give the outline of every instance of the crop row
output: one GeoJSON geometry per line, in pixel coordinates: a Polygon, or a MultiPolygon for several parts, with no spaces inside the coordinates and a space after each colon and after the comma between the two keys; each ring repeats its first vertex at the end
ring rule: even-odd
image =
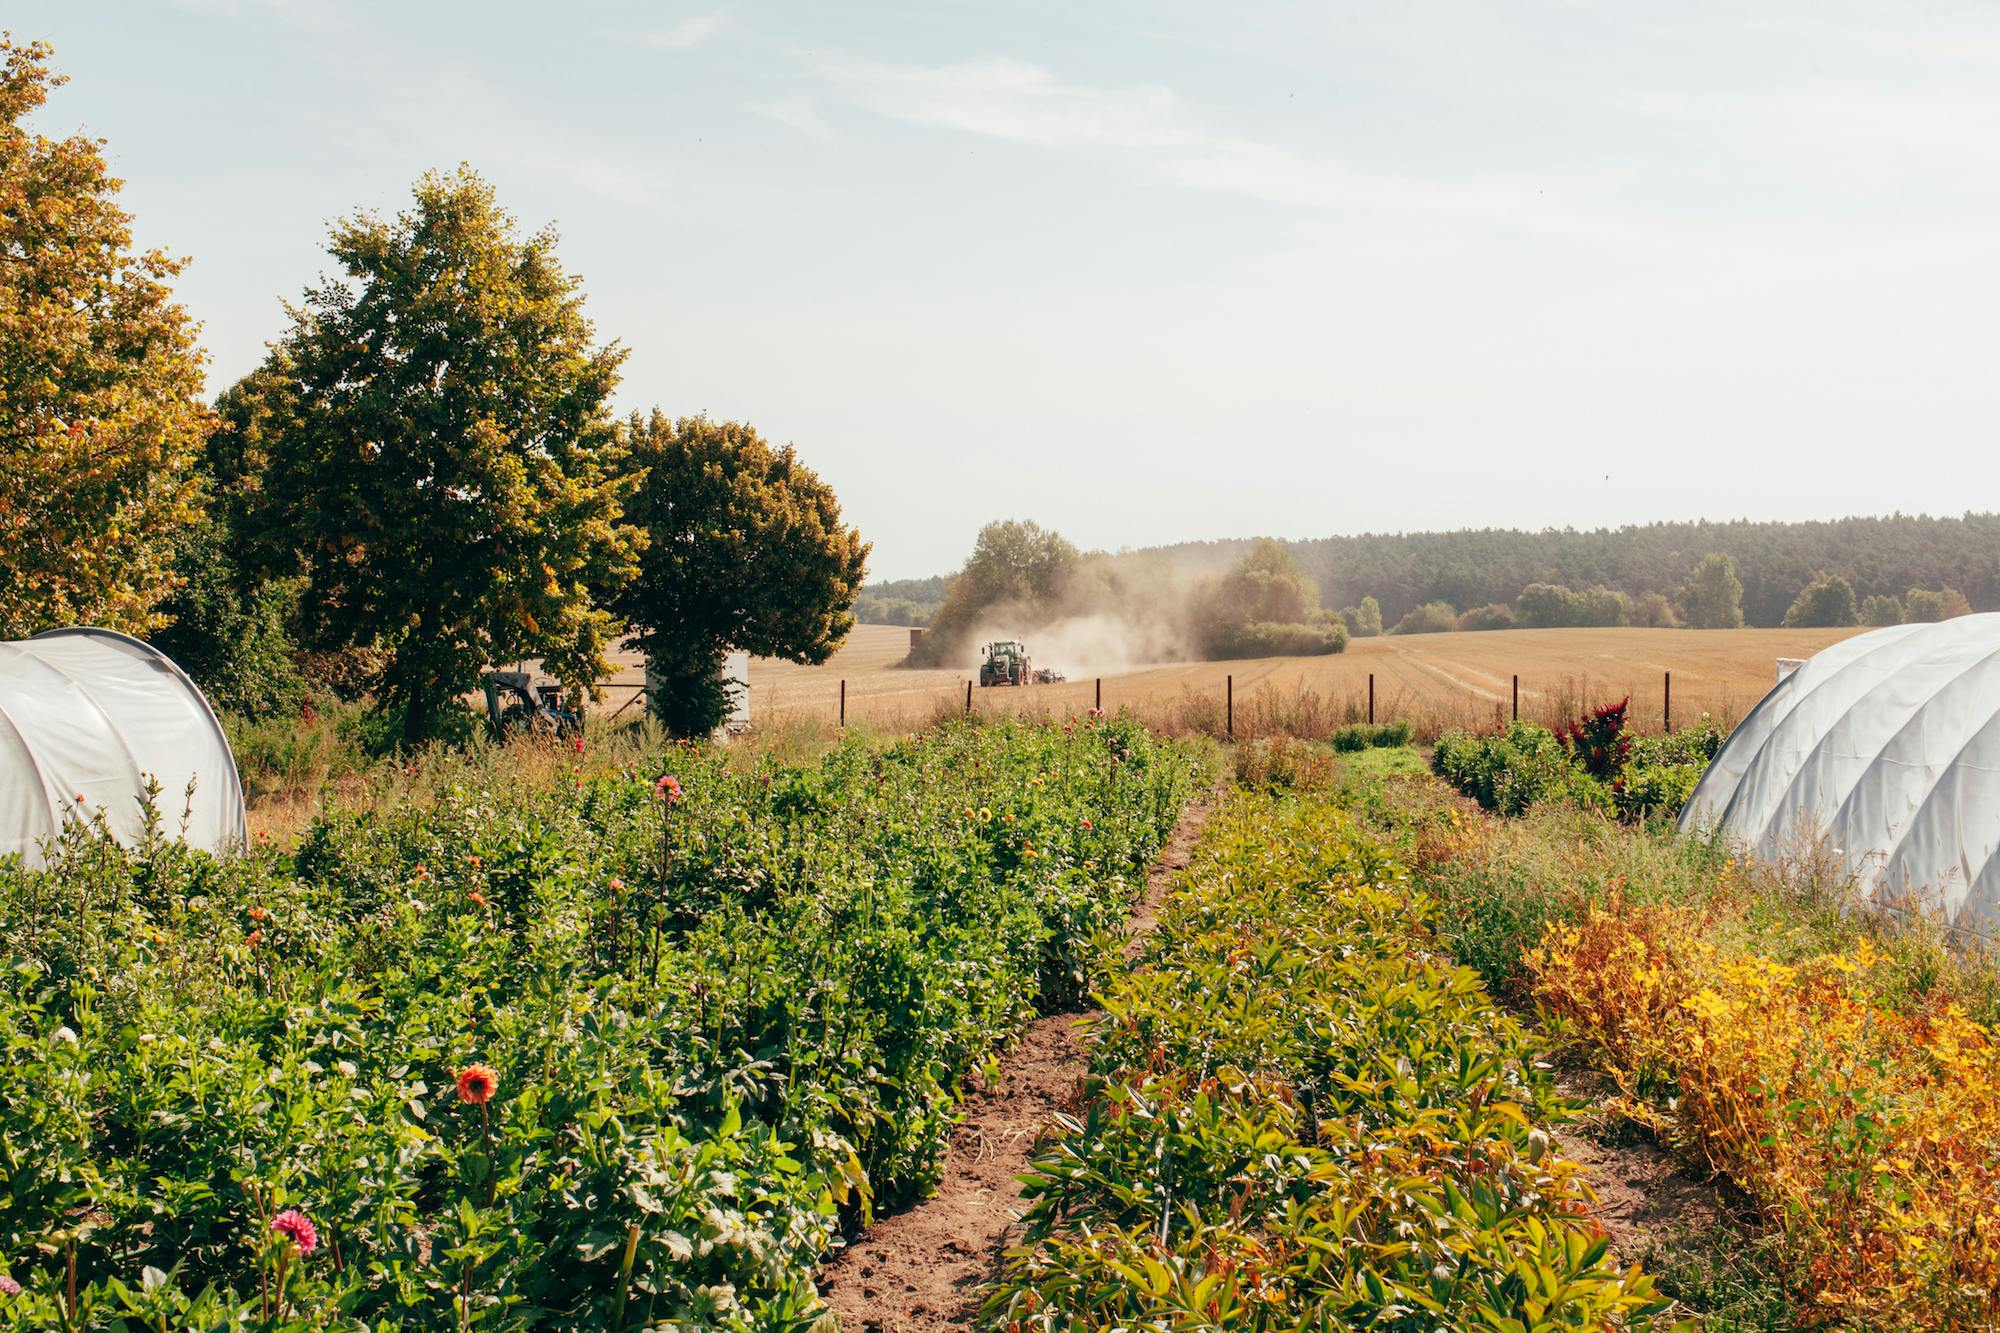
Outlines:
{"type": "Polygon", "coordinates": [[[1381,839],[1360,829],[1324,791],[1278,796],[1244,792],[1215,815],[1141,965],[1107,985],[1086,1099],[1034,1163],[1026,1236],[985,1310],[992,1327],[1014,1331],[1128,1327],[1162,1330],[1553,1329],[1650,1326],[1664,1306],[1647,1276],[1615,1266],[1601,1230],[1587,1218],[1578,1171],[1552,1150],[1544,1125],[1561,1113],[1537,1037],[1496,1007],[1474,973],[1447,958],[1429,929],[1430,908],[1381,839]]]}
{"type": "Polygon", "coordinates": [[[58,1328],[809,1328],[824,1317],[810,1274],[839,1233],[932,1180],[962,1076],[1036,1008],[1073,1002],[1199,772],[1195,757],[1117,722],[952,726],[881,748],[849,743],[814,765],[737,768],[704,749],[670,751],[665,766],[509,786],[502,770],[442,766],[434,800],[404,809],[324,817],[296,849],[220,861],[159,842],[132,854],[77,828],[46,872],[0,866],[0,1320],[58,1328]]]}

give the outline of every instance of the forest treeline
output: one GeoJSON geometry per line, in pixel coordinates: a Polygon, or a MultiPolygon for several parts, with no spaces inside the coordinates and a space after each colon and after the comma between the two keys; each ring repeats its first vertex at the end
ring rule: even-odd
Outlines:
{"type": "MultiPolygon", "coordinates": [[[[1765,627],[1783,625],[1802,592],[1823,572],[1843,579],[1852,587],[1858,607],[1872,597],[1905,599],[1910,589],[1956,589],[1975,610],[2000,610],[2000,513],[1968,513],[1958,518],[1897,514],[1806,522],[1713,521],[1671,522],[1603,529],[1530,531],[1490,529],[1327,537],[1286,543],[1301,567],[1331,606],[1355,606],[1372,596],[1391,627],[1421,607],[1444,603],[1458,612],[1514,603],[1537,583],[1580,590],[1603,587],[1638,602],[1650,593],[1675,600],[1696,563],[1711,552],[1729,556],[1740,584],[1743,624],[1765,627]]],[[[856,609],[861,620],[874,620],[872,609],[894,610],[896,623],[923,623],[944,597],[944,578],[867,587],[856,609]]],[[[1124,554],[1125,558],[1170,559],[1197,574],[1222,574],[1251,548],[1249,539],[1183,543],[1124,554]]]]}

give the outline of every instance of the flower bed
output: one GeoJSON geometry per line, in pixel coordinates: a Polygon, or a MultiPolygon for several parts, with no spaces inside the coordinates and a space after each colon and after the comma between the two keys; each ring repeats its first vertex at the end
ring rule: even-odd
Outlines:
{"type": "Polygon", "coordinates": [[[471,765],[423,806],[321,819],[291,855],[265,851],[225,863],[161,844],[131,855],[79,830],[47,873],[0,868],[0,935],[9,958],[0,996],[0,1272],[0,1322],[80,1329],[265,1326],[810,1328],[823,1314],[809,1275],[841,1227],[928,1185],[963,1075],[1032,1012],[1073,1001],[1198,775],[1194,758],[1118,722],[1056,727],[954,725],[880,750],[852,743],[815,765],[732,770],[709,751],[673,751],[665,767],[516,788],[471,765]]]}
{"type": "Polygon", "coordinates": [[[1320,794],[1239,796],[1213,818],[1142,966],[1107,987],[1085,1104],[1035,1163],[1026,1239],[987,1306],[986,1319],[999,1329],[1645,1328],[1665,1305],[1644,1275],[1612,1265],[1600,1230],[1585,1217],[1577,1172],[1550,1150],[1541,1126],[1560,1111],[1533,1035],[1496,1008],[1474,974],[1443,957],[1427,926],[1429,909],[1386,848],[1320,794]]]}

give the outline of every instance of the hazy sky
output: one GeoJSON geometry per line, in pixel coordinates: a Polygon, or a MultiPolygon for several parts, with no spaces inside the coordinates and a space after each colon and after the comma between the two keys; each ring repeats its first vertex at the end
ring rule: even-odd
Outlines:
{"type": "Polygon", "coordinates": [[[214,389],[250,368],[325,260],[328,222],[361,206],[395,211],[422,170],[471,162],[527,226],[555,221],[600,333],[631,348],[620,405],[745,418],[801,449],[875,545],[874,573],[895,578],[955,567],[984,519],[1032,516],[1091,548],[1228,536],[1476,526],[1586,526],[1656,519],[1992,509],[2000,497],[2000,7],[1993,3],[1309,3],[705,4],[347,3],[343,0],[11,0],[0,24],[51,43],[70,81],[36,123],[105,137],[143,241],[194,256],[180,291],[204,327],[214,389]]]}

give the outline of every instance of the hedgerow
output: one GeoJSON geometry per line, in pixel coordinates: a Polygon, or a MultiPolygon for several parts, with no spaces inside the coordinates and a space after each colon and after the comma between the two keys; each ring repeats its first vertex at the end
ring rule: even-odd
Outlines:
{"type": "Polygon", "coordinates": [[[429,804],[321,819],[296,849],[218,861],[159,840],[130,853],[88,828],[72,829],[47,871],[0,865],[0,1266],[0,1322],[56,1328],[812,1328],[824,1315],[809,1275],[839,1232],[931,1182],[963,1075],[1032,1011],[1075,1000],[1198,774],[1191,754],[1120,722],[1054,727],[955,725],[880,749],[849,743],[812,766],[764,763],[741,773],[707,750],[672,750],[661,764],[527,789],[471,783],[497,771],[469,766],[429,804]]]}
{"type": "Polygon", "coordinates": [[[1666,1305],[1648,1277],[1610,1262],[1605,1237],[1587,1217],[1577,1170],[1551,1151],[1543,1126],[1561,1112],[1536,1036],[1496,1008],[1473,973],[1443,956],[1428,928],[1430,907],[1380,840],[1362,831],[1325,794],[1240,794],[1214,817],[1140,967],[1107,985],[1085,1102],[1034,1162],[1025,1237],[984,1311],[989,1326],[1005,1330],[1553,1329],[1651,1326],[1666,1305]]]}

